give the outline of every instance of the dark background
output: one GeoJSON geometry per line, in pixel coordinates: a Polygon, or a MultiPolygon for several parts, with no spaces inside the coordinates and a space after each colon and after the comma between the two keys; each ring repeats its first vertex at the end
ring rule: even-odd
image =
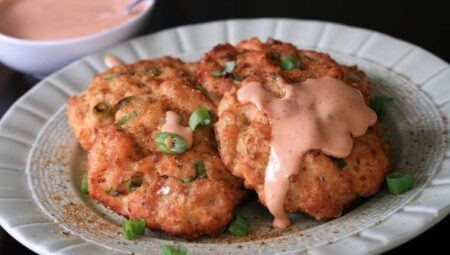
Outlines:
{"type": "MultiPolygon", "coordinates": [[[[142,34],[146,34],[156,31],[181,25],[224,19],[237,18],[266,17],[283,17],[320,20],[340,23],[379,31],[410,42],[424,48],[448,62],[450,61],[450,31],[449,12],[444,1],[410,1],[406,0],[376,1],[353,1],[333,0],[329,1],[313,0],[250,0],[246,1],[230,0],[159,0],[155,5],[153,15],[142,34]]],[[[33,78],[13,71],[0,64],[0,117],[8,109],[10,105],[37,82],[33,78]]],[[[450,229],[450,218],[448,217],[441,222],[423,234],[401,246],[392,250],[386,254],[403,254],[412,253],[428,247],[438,251],[446,251],[448,244],[439,240],[447,235],[445,231],[450,229]]],[[[34,254],[21,245],[0,228],[0,254],[26,254],[34,254]]]]}

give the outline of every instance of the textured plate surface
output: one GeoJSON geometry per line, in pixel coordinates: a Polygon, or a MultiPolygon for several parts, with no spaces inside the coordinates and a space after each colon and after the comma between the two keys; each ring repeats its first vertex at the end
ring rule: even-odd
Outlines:
{"type": "Polygon", "coordinates": [[[450,208],[450,158],[450,150],[446,149],[447,131],[446,117],[450,114],[450,69],[448,64],[420,48],[376,32],[324,22],[278,19],[259,19],[255,20],[231,20],[177,28],[135,39],[78,61],[44,80],[13,105],[0,123],[0,224],[19,241],[38,253],[81,254],[158,254],[163,244],[180,244],[188,248],[190,254],[282,253],[293,254],[351,254],[372,254],[381,252],[400,244],[423,232],[448,214],[450,208]],[[293,214],[294,224],[288,231],[278,232],[270,228],[270,215],[254,202],[244,206],[239,211],[251,219],[251,232],[260,234],[242,239],[235,239],[225,235],[218,239],[203,238],[193,244],[150,231],[147,236],[136,241],[125,241],[121,233],[120,223],[122,219],[78,192],[81,171],[85,171],[85,156],[69,129],[65,115],[67,97],[79,93],[88,86],[94,74],[106,69],[101,58],[106,52],[115,54],[128,63],[144,58],[152,58],[168,54],[192,61],[216,44],[226,42],[234,43],[256,35],[264,40],[269,37],[293,43],[298,46],[327,52],[343,64],[356,64],[368,74],[373,84],[373,93],[392,96],[395,100],[390,106],[386,122],[390,129],[394,150],[394,169],[410,171],[414,176],[414,188],[402,196],[390,196],[384,188],[377,196],[360,202],[338,219],[324,223],[319,223],[301,214],[293,214]]]}

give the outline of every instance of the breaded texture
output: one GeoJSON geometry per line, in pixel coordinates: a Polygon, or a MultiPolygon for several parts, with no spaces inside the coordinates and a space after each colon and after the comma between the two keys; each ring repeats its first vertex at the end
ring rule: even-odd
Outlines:
{"type": "Polygon", "coordinates": [[[370,88],[366,75],[355,67],[348,67],[342,66],[337,63],[326,53],[321,53],[309,50],[300,50],[291,44],[269,39],[267,43],[263,43],[255,37],[238,43],[235,48],[229,44],[221,44],[216,46],[210,51],[206,53],[198,63],[194,63],[189,66],[190,73],[192,73],[196,81],[206,88],[213,99],[217,102],[233,87],[238,87],[252,77],[269,77],[273,75],[280,75],[288,82],[296,82],[303,81],[309,78],[319,78],[324,76],[328,76],[345,81],[361,91],[367,103],[370,95],[370,88]],[[282,60],[287,56],[294,57],[299,60],[300,67],[290,71],[285,71],[280,67],[282,60]],[[219,77],[214,75],[214,71],[222,71],[227,63],[231,61],[235,61],[235,66],[232,74],[219,77]]]}
{"type": "Polygon", "coordinates": [[[195,89],[184,69],[184,64],[179,60],[167,58],[150,61],[142,61],[136,64],[119,66],[95,77],[90,88],[80,95],[70,99],[68,112],[69,122],[76,136],[84,148],[88,150],[88,173],[89,195],[114,211],[129,218],[145,218],[148,228],[161,230],[170,234],[192,239],[202,235],[217,236],[233,218],[233,209],[240,201],[243,194],[241,182],[225,169],[216,148],[213,128],[198,128],[193,134],[193,147],[179,155],[164,154],[156,148],[154,139],[161,131],[161,126],[165,123],[166,111],[175,111],[181,118],[181,124],[187,126],[189,117],[194,110],[202,106],[214,111],[215,107],[201,92],[195,89]],[[105,103],[110,106],[109,111],[99,116],[93,109],[98,103],[105,103]],[[207,176],[198,176],[195,165],[199,162],[203,162],[207,176]],[[132,179],[140,179],[134,190],[128,189],[132,179]]]}
{"type": "MultiPolygon", "coordinates": [[[[179,80],[183,82],[190,78],[187,73],[185,64],[181,61],[177,59],[169,57],[162,58],[149,61],[140,61],[131,65],[125,65],[113,67],[105,72],[95,76],[91,85],[87,90],[78,95],[69,97],[67,113],[69,124],[73,132],[83,148],[87,150],[90,148],[97,134],[103,127],[107,126],[113,122],[113,118],[109,115],[104,118],[100,118],[95,114],[93,110],[96,105],[103,102],[112,108],[114,108],[118,101],[126,97],[146,93],[159,86],[162,82],[170,80],[179,80]]],[[[202,97],[201,92],[193,89],[192,95],[196,97],[202,97]]]]}
{"type": "MultiPolygon", "coordinates": [[[[218,109],[219,119],[215,126],[221,157],[227,168],[231,170],[234,175],[244,180],[246,188],[255,189],[261,202],[265,204],[264,182],[266,169],[270,152],[271,130],[269,119],[252,104],[240,104],[236,97],[237,90],[244,82],[259,81],[276,96],[283,97],[283,91],[277,86],[276,77],[280,76],[289,82],[296,82],[303,81],[308,78],[319,78],[325,76],[331,76],[337,79],[343,80],[348,84],[360,90],[367,103],[370,96],[370,88],[366,75],[354,67],[344,67],[339,65],[326,54],[311,51],[297,50],[293,45],[272,41],[264,44],[254,38],[240,43],[236,47],[238,52],[235,69],[238,74],[245,76],[245,80],[237,84],[223,96],[218,109]],[[284,71],[280,69],[277,63],[271,60],[270,55],[274,52],[280,56],[287,55],[300,59],[300,67],[290,71],[284,71]]],[[[290,185],[284,204],[285,210],[290,212],[299,211],[304,212],[318,220],[326,220],[339,216],[344,208],[350,204],[355,198],[371,196],[377,193],[389,170],[389,145],[382,139],[380,125],[376,124],[362,137],[354,138],[354,146],[350,155],[344,159],[347,165],[341,170],[333,159],[317,151],[311,151],[304,155],[304,159],[301,167],[295,175],[290,177],[290,185]]]]}

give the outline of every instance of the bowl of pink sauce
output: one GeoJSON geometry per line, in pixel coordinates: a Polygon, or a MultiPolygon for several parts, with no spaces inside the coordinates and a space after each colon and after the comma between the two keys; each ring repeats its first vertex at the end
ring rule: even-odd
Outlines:
{"type": "Polygon", "coordinates": [[[0,62],[18,71],[39,76],[47,75],[80,57],[92,52],[115,44],[137,34],[149,18],[154,0],[144,1],[129,13],[124,13],[125,8],[133,0],[0,0],[0,62]]]}

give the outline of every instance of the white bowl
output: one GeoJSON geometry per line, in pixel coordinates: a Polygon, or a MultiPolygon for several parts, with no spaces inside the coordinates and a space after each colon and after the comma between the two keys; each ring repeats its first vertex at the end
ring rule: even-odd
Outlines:
{"type": "Polygon", "coordinates": [[[47,75],[75,60],[85,55],[98,50],[118,43],[137,34],[143,27],[148,19],[149,19],[154,0],[149,0],[145,9],[140,13],[131,19],[118,25],[103,31],[85,36],[70,39],[60,40],[38,41],[26,40],[0,34],[0,61],[7,66],[18,71],[42,77],[47,75]]]}

